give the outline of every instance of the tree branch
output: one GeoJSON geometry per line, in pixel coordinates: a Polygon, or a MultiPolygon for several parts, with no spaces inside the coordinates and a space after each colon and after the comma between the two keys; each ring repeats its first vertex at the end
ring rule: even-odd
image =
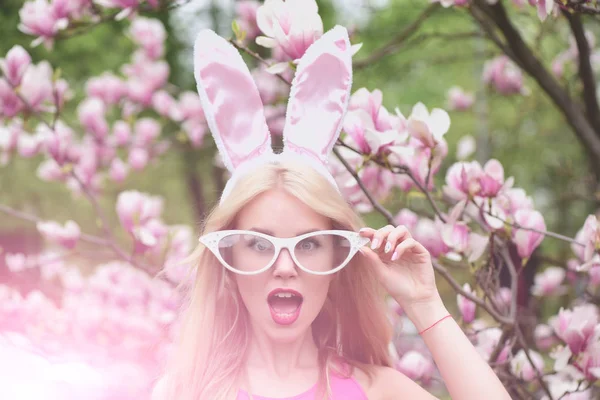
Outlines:
{"type": "Polygon", "coordinates": [[[590,47],[586,37],[580,15],[571,14],[568,10],[563,10],[563,14],[568,21],[577,45],[578,51],[579,77],[581,79],[583,90],[583,100],[585,105],[587,117],[593,125],[597,132],[600,131],[600,109],[596,94],[596,90],[597,86],[590,60],[590,47]]]}
{"type": "Polygon", "coordinates": [[[600,177],[600,139],[581,108],[558,83],[534,55],[532,50],[525,42],[510,20],[507,14],[502,2],[498,2],[494,5],[489,5],[481,0],[476,0],[472,7],[482,10],[494,23],[503,35],[505,39],[505,45],[511,51],[506,54],[536,81],[560,110],[586,150],[594,167],[595,174],[600,177]]]}
{"type": "Polygon", "coordinates": [[[425,21],[440,8],[440,4],[436,3],[432,3],[409,25],[405,29],[400,32],[386,44],[380,48],[376,50],[370,55],[364,59],[355,61],[353,64],[353,69],[357,70],[365,67],[392,53],[402,47],[407,39],[416,32],[425,21]]]}

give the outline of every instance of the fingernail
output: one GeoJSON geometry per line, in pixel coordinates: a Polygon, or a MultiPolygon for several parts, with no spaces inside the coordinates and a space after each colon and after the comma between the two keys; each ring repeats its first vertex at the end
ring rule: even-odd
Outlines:
{"type": "Polygon", "coordinates": [[[380,243],[379,239],[375,239],[372,241],[371,248],[373,250],[374,250],[378,248],[380,243]]]}
{"type": "Polygon", "coordinates": [[[398,258],[399,257],[397,252],[395,251],[392,256],[391,259],[393,261],[397,260],[398,258]]]}
{"type": "Polygon", "coordinates": [[[390,242],[386,242],[386,244],[384,250],[385,253],[389,253],[390,249],[391,251],[392,246],[390,242]]]}

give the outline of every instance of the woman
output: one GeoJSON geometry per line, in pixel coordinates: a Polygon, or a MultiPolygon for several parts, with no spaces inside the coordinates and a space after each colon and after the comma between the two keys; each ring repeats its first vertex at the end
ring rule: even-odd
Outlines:
{"type": "Polygon", "coordinates": [[[325,164],[338,135],[349,98],[352,79],[350,45],[345,28],[335,27],[314,43],[300,60],[292,86],[284,131],[284,152],[273,154],[260,98],[245,64],[235,49],[211,31],[200,32],[195,47],[195,74],[206,117],[226,167],[233,173],[216,207],[204,223],[204,233],[193,257],[198,260],[195,281],[169,368],[153,394],[156,399],[232,400],[259,399],[434,399],[425,389],[391,367],[388,350],[392,332],[384,300],[386,294],[396,300],[421,333],[434,358],[453,399],[510,399],[503,385],[447,312],[437,290],[429,252],[403,227],[367,228],[341,195],[325,164]]]}

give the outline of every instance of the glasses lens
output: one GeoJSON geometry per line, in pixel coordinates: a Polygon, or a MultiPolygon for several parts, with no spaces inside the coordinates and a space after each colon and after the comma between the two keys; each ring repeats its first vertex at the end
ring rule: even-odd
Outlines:
{"type": "Polygon", "coordinates": [[[269,264],[272,260],[275,253],[275,249],[273,245],[269,240],[254,234],[231,234],[221,239],[218,244],[220,255],[230,267],[243,272],[255,272],[260,270],[269,264]]]}
{"type": "Polygon", "coordinates": [[[303,268],[315,272],[326,272],[336,268],[342,264],[349,256],[351,249],[351,244],[348,239],[341,235],[330,233],[328,234],[316,234],[308,237],[302,240],[295,246],[294,251],[296,258],[303,268]]]}

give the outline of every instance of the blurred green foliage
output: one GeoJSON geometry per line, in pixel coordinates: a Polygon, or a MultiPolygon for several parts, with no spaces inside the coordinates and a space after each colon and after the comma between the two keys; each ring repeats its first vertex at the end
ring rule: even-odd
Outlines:
{"type": "MultiPolygon", "coordinates": [[[[398,50],[355,72],[354,90],[363,87],[382,90],[386,107],[392,112],[396,106],[407,116],[413,105],[420,101],[430,108],[446,108],[445,97],[449,88],[456,85],[477,93],[478,97],[474,112],[451,112],[452,126],[446,137],[449,144],[449,155],[435,181],[438,186],[442,186],[446,168],[455,161],[456,142],[464,135],[472,134],[485,144],[479,151],[503,162],[506,176],[515,176],[515,186],[522,187],[536,200],[536,205],[544,214],[548,228],[572,236],[581,226],[586,215],[593,211],[594,201],[585,184],[588,172],[583,152],[573,133],[560,114],[531,79],[525,81],[531,92],[528,96],[503,97],[482,86],[482,69],[485,61],[500,53],[479,31],[466,10],[440,9],[419,28],[398,50]]],[[[30,48],[31,38],[18,31],[18,12],[24,1],[4,0],[0,12],[0,55],[4,55],[15,43],[27,47],[36,63],[46,58],[56,68],[60,68],[76,96],[62,118],[77,127],[76,104],[84,95],[86,78],[108,71],[116,71],[129,60],[134,47],[126,35],[127,22],[108,22],[68,39],[56,42],[52,52],[42,47],[30,48]]],[[[108,185],[102,204],[115,223],[114,203],[118,192],[125,189],[134,189],[166,197],[164,220],[169,224],[182,223],[197,225],[184,177],[190,168],[197,169],[209,204],[215,201],[217,194],[211,179],[214,147],[208,135],[206,148],[198,151],[169,152],[158,164],[149,166],[143,173],[133,173],[123,185],[108,185]]],[[[0,171],[0,202],[56,221],[77,220],[86,232],[97,232],[96,221],[90,205],[85,199],[73,197],[66,188],[39,180],[34,174],[40,159],[23,159],[16,157],[0,171]]],[[[369,23],[358,27],[352,43],[365,43],[354,59],[362,61],[415,21],[429,3],[415,0],[391,0],[385,9],[377,9],[362,5],[371,16],[369,23]]],[[[564,22],[550,19],[542,25],[535,16],[535,9],[511,10],[514,22],[548,66],[553,58],[568,46],[568,31],[564,22]]],[[[194,90],[189,53],[192,39],[172,34],[167,44],[167,59],[171,67],[171,83],[181,86],[183,90],[194,90]]],[[[338,22],[338,12],[331,1],[318,1],[326,30],[338,22]]],[[[212,16],[213,26],[229,26],[232,10],[218,10],[214,4],[206,13],[212,16]]],[[[568,245],[548,238],[543,244],[544,250],[555,256],[569,256],[568,245]]],[[[404,206],[421,207],[413,201],[408,203],[408,195],[396,191],[389,201],[393,212],[404,206]]],[[[29,224],[0,214],[0,229],[9,230],[19,227],[34,228],[29,224]]],[[[164,11],[155,16],[161,19],[170,33],[179,31],[178,20],[164,11]]],[[[576,91],[577,85],[572,67],[566,74],[569,86],[576,91]]],[[[379,215],[366,216],[369,224],[378,225],[385,223],[379,215]]],[[[178,135],[176,131],[165,131],[164,136],[178,135]]]]}

